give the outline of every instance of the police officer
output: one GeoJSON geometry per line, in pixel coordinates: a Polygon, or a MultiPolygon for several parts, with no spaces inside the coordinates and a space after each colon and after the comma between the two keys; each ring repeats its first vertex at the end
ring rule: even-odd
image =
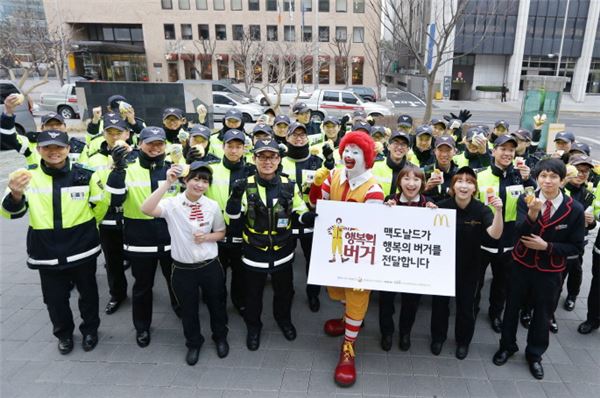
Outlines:
{"type": "MultiPolygon", "coordinates": [[[[255,172],[254,166],[246,162],[244,155],[245,134],[241,130],[231,129],[223,136],[224,156],[220,163],[212,165],[213,173],[213,181],[205,195],[209,198],[215,200],[224,213],[233,183],[238,180],[247,178],[255,172]]],[[[218,243],[219,259],[224,269],[231,268],[231,282],[230,295],[232,303],[242,316],[246,308],[245,299],[245,286],[244,269],[242,265],[242,230],[243,226],[241,218],[231,219],[224,214],[224,218],[226,225],[226,237],[218,243]]]]}
{"type": "Polygon", "coordinates": [[[307,227],[313,226],[315,214],[307,212],[306,206],[300,195],[296,183],[276,173],[280,162],[279,147],[274,140],[257,142],[254,151],[254,158],[257,168],[257,174],[244,180],[234,182],[225,212],[231,220],[243,217],[244,226],[243,263],[246,268],[246,309],[244,316],[247,328],[247,348],[252,351],[259,349],[262,324],[261,319],[263,292],[267,277],[270,275],[273,289],[273,315],[285,338],[290,341],[296,339],[296,330],[291,320],[291,312],[292,298],[294,294],[293,279],[294,240],[292,234],[292,213],[297,213],[300,223],[307,227]]]}
{"type": "Polygon", "coordinates": [[[222,159],[223,151],[223,139],[226,132],[231,129],[236,129],[244,132],[244,124],[242,112],[237,109],[229,109],[225,114],[222,120],[223,126],[217,133],[213,134],[210,139],[211,143],[210,148],[210,152],[216,156],[222,159]]]}
{"type": "Polygon", "coordinates": [[[428,178],[424,194],[426,196],[436,203],[449,197],[448,190],[452,178],[458,169],[458,167],[452,159],[456,152],[456,144],[454,140],[451,136],[445,135],[436,138],[435,143],[435,163],[424,168],[426,174],[428,178]]]}
{"type": "Polygon", "coordinates": [[[121,206],[110,206],[110,195],[103,195],[103,189],[107,182],[111,169],[113,151],[125,153],[127,163],[134,162],[138,155],[138,150],[130,150],[129,146],[118,147],[117,142],[126,140],[129,136],[129,130],[124,120],[114,113],[108,113],[103,116],[104,139],[97,152],[89,157],[86,161],[86,166],[96,171],[92,177],[92,187],[100,191],[100,195],[94,195],[92,200],[96,205],[96,212],[101,243],[106,263],[106,270],[110,297],[105,309],[105,314],[111,314],[117,311],[121,304],[127,298],[127,280],[125,276],[123,242],[123,212],[121,206]]]}
{"type": "Polygon", "coordinates": [[[479,128],[475,127],[468,130],[465,136],[465,150],[461,153],[455,156],[453,160],[457,165],[459,167],[467,166],[473,169],[481,169],[489,166],[491,161],[491,152],[488,148],[488,142],[483,132],[479,128]]]}
{"type": "Polygon", "coordinates": [[[414,144],[412,150],[415,157],[416,161],[413,160],[414,163],[422,167],[435,163],[435,157],[433,145],[433,132],[431,126],[425,125],[421,125],[415,131],[415,135],[414,144]]]}
{"type": "Polygon", "coordinates": [[[373,175],[383,190],[385,196],[394,195],[397,190],[396,182],[399,172],[407,165],[413,164],[407,160],[407,155],[409,151],[410,136],[403,131],[394,131],[390,137],[388,143],[389,152],[386,158],[380,161],[376,161],[371,171],[373,175]]]}
{"type": "MultiPolygon", "coordinates": [[[[212,164],[218,163],[222,160],[211,151],[211,134],[210,129],[202,125],[196,125],[189,130],[189,141],[183,151],[187,163],[190,164],[195,161],[203,161],[212,164]]],[[[222,149],[218,152],[222,153],[222,149]]]]}
{"type": "Polygon", "coordinates": [[[292,108],[292,112],[296,119],[295,121],[304,124],[306,127],[307,132],[309,136],[316,135],[320,134],[320,123],[315,121],[311,121],[311,111],[307,104],[303,102],[296,102],[292,108]]]}
{"type": "MultiPolygon", "coordinates": [[[[490,204],[489,198],[498,197],[503,201],[503,232],[499,241],[492,240],[486,237],[481,247],[483,251],[480,276],[480,281],[476,296],[475,303],[476,312],[478,312],[482,289],[488,264],[491,264],[493,277],[490,290],[490,305],[488,314],[492,329],[499,334],[502,326],[501,318],[506,295],[506,270],[512,260],[511,253],[514,243],[517,199],[526,186],[536,187],[535,182],[530,177],[530,168],[525,164],[513,166],[517,144],[516,139],[511,135],[502,135],[495,139],[492,154],[493,160],[490,166],[478,174],[477,179],[481,201],[486,204],[490,204]]],[[[494,208],[490,207],[494,213],[494,208]]]]}
{"type": "Polygon", "coordinates": [[[31,165],[29,171],[20,170],[11,175],[8,186],[10,191],[2,201],[2,215],[8,218],[21,218],[29,210],[31,214],[27,238],[28,268],[39,270],[43,297],[53,326],[53,333],[59,339],[58,349],[61,354],[68,354],[73,348],[74,323],[69,303],[70,291],[74,283],[79,293],[79,308],[82,321],[80,328],[83,337],[82,346],[85,351],[93,350],[98,341],[97,331],[100,323],[98,312],[99,299],[95,275],[96,269],[96,259],[100,252],[100,244],[90,198],[90,180],[92,171],[70,162],[68,158],[69,148],[69,138],[65,132],[54,130],[40,132],[37,142],[37,150],[41,157],[40,165],[31,165]]]}
{"type": "Polygon", "coordinates": [[[288,128],[291,122],[288,116],[284,115],[277,115],[274,119],[273,125],[272,129],[274,133],[274,138],[277,142],[281,144],[285,144],[287,139],[287,134],[288,128]]]}
{"type": "Polygon", "coordinates": [[[538,153],[531,150],[533,137],[532,132],[526,129],[521,128],[511,133],[515,138],[517,142],[516,157],[521,157],[524,161],[527,166],[533,169],[537,163],[541,159],[538,153]]]}
{"type": "MultiPolygon", "coordinates": [[[[125,253],[130,262],[135,281],[132,290],[132,303],[133,321],[136,332],[136,341],[139,347],[147,347],[150,342],[150,327],[152,319],[152,289],[157,266],[159,264],[166,281],[173,309],[178,314],[179,306],[172,292],[170,281],[171,270],[170,237],[165,220],[147,216],[140,209],[143,202],[158,186],[160,181],[164,181],[170,164],[165,161],[166,135],[162,127],[145,127],[140,134],[140,155],[133,163],[127,164],[125,159],[126,151],[112,151],[114,166],[108,178],[105,190],[111,195],[111,206],[123,206],[124,224],[124,247],[125,253]]],[[[174,184],[165,196],[175,196],[178,192],[178,186],[174,184]]]]}
{"type": "MultiPolygon", "coordinates": [[[[287,151],[286,155],[282,160],[282,172],[295,181],[305,203],[309,205],[308,194],[315,172],[323,165],[323,160],[319,157],[310,153],[309,149],[308,136],[304,125],[295,121],[289,126],[287,136],[287,151]]],[[[312,248],[313,232],[312,226],[308,227],[300,222],[297,213],[292,214],[292,235],[295,237],[296,245],[299,240],[305,258],[306,270],[308,276],[312,248]]],[[[319,285],[306,285],[306,291],[309,307],[312,312],[317,312],[320,307],[319,294],[321,289],[319,285]]]]}

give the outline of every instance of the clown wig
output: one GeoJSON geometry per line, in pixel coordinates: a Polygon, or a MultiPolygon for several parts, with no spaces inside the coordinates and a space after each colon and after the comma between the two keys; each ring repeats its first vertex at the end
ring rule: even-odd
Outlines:
{"type": "Polygon", "coordinates": [[[358,146],[363,152],[365,161],[365,165],[367,169],[372,169],[376,155],[375,144],[371,137],[367,134],[361,131],[353,131],[344,135],[340,143],[339,148],[339,153],[343,158],[343,152],[345,148],[348,144],[354,144],[358,146]]]}

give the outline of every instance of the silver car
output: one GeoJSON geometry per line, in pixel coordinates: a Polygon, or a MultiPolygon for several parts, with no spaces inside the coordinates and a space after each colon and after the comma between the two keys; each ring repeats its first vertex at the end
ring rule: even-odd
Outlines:
{"type": "MultiPolygon", "coordinates": [[[[16,128],[18,133],[23,134],[29,131],[37,131],[36,125],[32,113],[32,104],[28,98],[27,101],[25,101],[15,109],[16,121],[16,128]]],[[[9,95],[17,93],[22,94],[21,90],[10,80],[0,80],[0,112],[4,112],[4,101],[9,95]]]]}
{"type": "Polygon", "coordinates": [[[225,92],[213,92],[213,113],[215,121],[220,121],[227,111],[234,108],[241,111],[244,123],[250,123],[255,121],[264,113],[264,108],[256,103],[250,103],[247,98],[239,96],[236,94],[225,92]]]}

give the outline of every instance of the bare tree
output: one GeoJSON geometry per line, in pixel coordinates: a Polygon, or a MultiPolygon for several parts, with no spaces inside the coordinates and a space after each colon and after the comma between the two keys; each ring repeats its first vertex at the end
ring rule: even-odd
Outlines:
{"type": "MultiPolygon", "coordinates": [[[[347,36],[338,35],[336,31],[336,36],[333,41],[329,43],[330,50],[334,56],[334,60],[336,71],[336,77],[338,73],[338,67],[340,68],[340,72],[343,77],[343,84],[348,88],[348,80],[350,64],[349,63],[349,55],[351,50],[352,44],[350,40],[347,36]],[[338,66],[338,59],[341,62],[338,66]]],[[[336,84],[338,83],[336,80],[336,84]]]]}
{"type": "Polygon", "coordinates": [[[212,61],[216,48],[216,39],[211,40],[207,38],[206,39],[196,40],[193,41],[193,44],[197,51],[199,56],[197,58],[199,65],[200,69],[200,74],[202,77],[202,71],[209,68],[212,70],[212,61]]]}
{"type": "Polygon", "coordinates": [[[237,70],[241,70],[243,74],[243,79],[245,91],[249,94],[251,89],[254,87],[256,81],[260,79],[260,75],[255,72],[259,68],[262,72],[262,57],[264,53],[265,44],[252,35],[249,29],[244,29],[240,38],[231,44],[231,49],[232,59],[237,70]]]}
{"type": "MultiPolygon", "coordinates": [[[[267,73],[267,78],[264,83],[258,87],[268,104],[278,113],[281,105],[281,95],[286,84],[295,83],[299,77],[301,80],[305,74],[312,73],[313,64],[311,56],[312,52],[311,43],[303,42],[269,42],[265,49],[264,63],[267,73]]],[[[296,98],[292,101],[292,105],[297,99],[300,92],[299,89],[296,98]]],[[[303,85],[301,83],[298,88],[303,85]]]]}
{"type": "Polygon", "coordinates": [[[377,91],[377,98],[382,98],[381,90],[386,76],[390,70],[392,64],[399,56],[399,50],[392,40],[385,40],[381,33],[380,24],[380,18],[369,18],[365,20],[367,38],[364,42],[365,57],[369,66],[373,73],[375,80],[377,91]]]}
{"type": "Polygon", "coordinates": [[[405,49],[427,81],[426,102],[424,120],[429,120],[431,116],[432,106],[436,75],[442,66],[448,63],[452,63],[455,59],[471,54],[484,40],[491,24],[486,23],[488,17],[496,14],[498,10],[498,2],[501,1],[502,7],[506,10],[514,0],[496,0],[491,3],[486,3],[486,7],[478,10],[474,2],[470,0],[437,0],[431,3],[431,19],[435,24],[429,24],[423,21],[425,14],[422,0],[407,0],[385,1],[383,8],[380,0],[369,0],[369,6],[381,14],[384,30],[389,33],[394,43],[400,45],[405,49]],[[455,34],[463,29],[465,18],[472,13],[476,12],[475,29],[479,36],[471,49],[458,54],[454,54],[455,34]],[[432,50],[426,52],[427,47],[432,50]]]}

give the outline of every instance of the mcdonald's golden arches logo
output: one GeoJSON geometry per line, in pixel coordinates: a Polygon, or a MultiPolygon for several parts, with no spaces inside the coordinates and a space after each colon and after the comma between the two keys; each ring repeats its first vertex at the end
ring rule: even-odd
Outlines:
{"type": "Polygon", "coordinates": [[[434,218],[433,225],[436,226],[443,226],[445,225],[447,227],[451,226],[449,224],[448,216],[445,214],[436,214],[434,218]]]}

